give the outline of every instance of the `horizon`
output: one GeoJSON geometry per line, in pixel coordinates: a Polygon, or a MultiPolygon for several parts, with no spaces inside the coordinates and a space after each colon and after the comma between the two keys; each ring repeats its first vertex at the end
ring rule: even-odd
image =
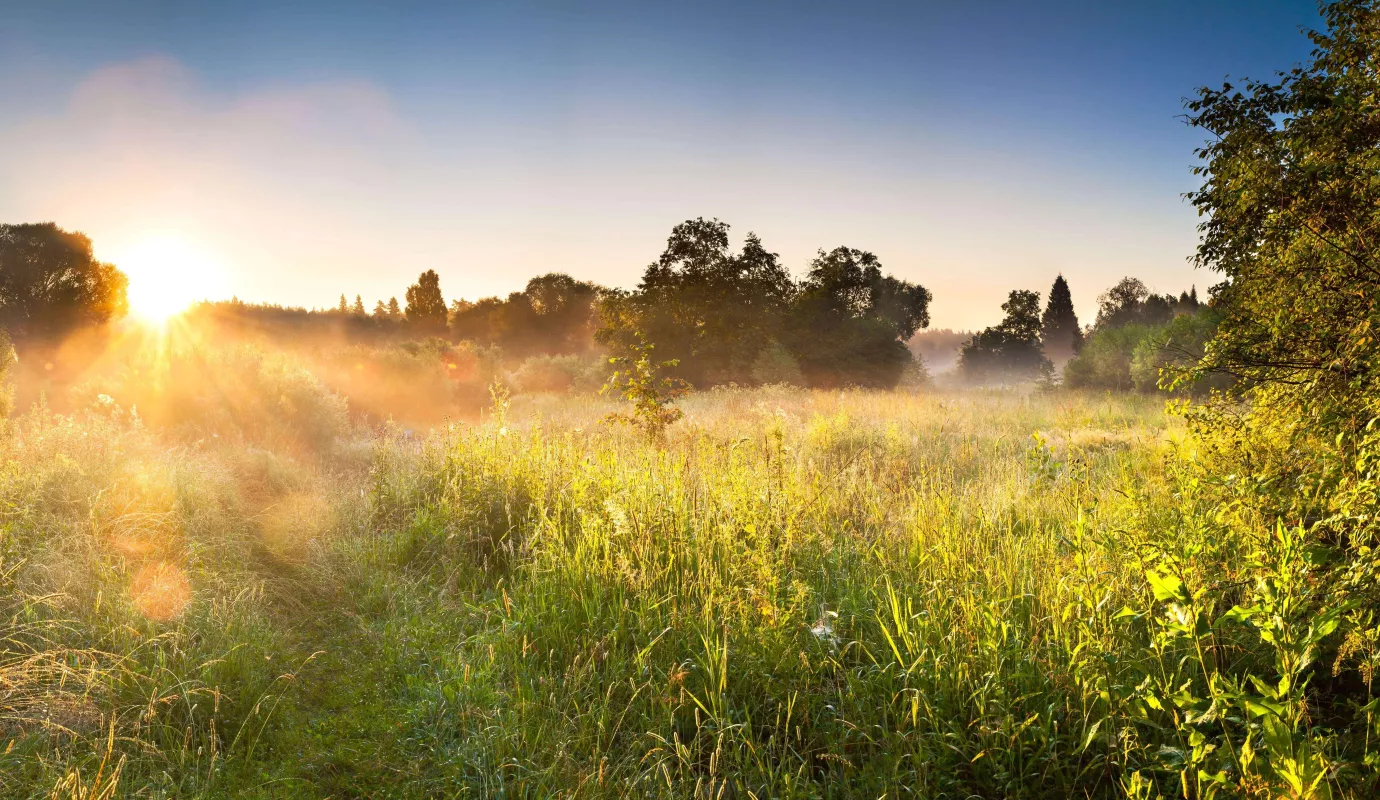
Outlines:
{"type": "Polygon", "coordinates": [[[1199,137],[1178,119],[1183,98],[1226,77],[1265,77],[1308,54],[1297,28],[1318,23],[1313,3],[1217,3],[1205,10],[1185,2],[1133,10],[1059,2],[1038,10],[1001,2],[960,9],[869,4],[868,13],[758,5],[676,11],[604,4],[578,13],[544,4],[448,11],[423,4],[402,15],[353,6],[184,10],[151,3],[121,12],[77,3],[18,9],[0,36],[0,220],[55,223],[91,236],[97,256],[131,272],[132,284],[180,281],[188,263],[199,272],[186,291],[209,298],[327,309],[341,293],[372,303],[400,295],[421,270],[437,270],[446,299],[508,295],[537,275],[556,271],[612,287],[634,287],[676,223],[713,216],[732,224],[735,245],[753,230],[797,277],[815,251],[845,245],[875,252],[888,271],[933,292],[931,329],[975,330],[997,321],[1008,289],[1047,291],[1058,272],[1069,280],[1080,321],[1091,322],[1097,296],[1126,274],[1140,278],[1158,292],[1206,291],[1219,277],[1192,269],[1197,217],[1181,195],[1197,186],[1191,172],[1199,137]]]}

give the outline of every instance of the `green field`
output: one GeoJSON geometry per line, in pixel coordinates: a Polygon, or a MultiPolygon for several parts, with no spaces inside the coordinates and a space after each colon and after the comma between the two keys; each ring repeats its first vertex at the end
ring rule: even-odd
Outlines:
{"type": "Polygon", "coordinates": [[[913,394],[759,389],[697,393],[661,444],[601,420],[612,404],[573,396],[529,396],[429,434],[348,428],[313,456],[219,438],[170,441],[110,402],[69,418],[37,410],[12,422],[0,484],[6,660],[0,667],[0,787],[11,796],[424,796],[917,797],[1120,795],[1179,741],[1138,706],[1135,688],[1161,669],[1195,671],[1154,647],[1139,614],[1154,607],[1141,559],[1149,549],[1193,532],[1175,525],[1163,465],[1182,451],[1182,428],[1157,397],[1003,392],[913,394]],[[1166,510],[1163,520],[1146,517],[1148,499],[1166,510]]]}

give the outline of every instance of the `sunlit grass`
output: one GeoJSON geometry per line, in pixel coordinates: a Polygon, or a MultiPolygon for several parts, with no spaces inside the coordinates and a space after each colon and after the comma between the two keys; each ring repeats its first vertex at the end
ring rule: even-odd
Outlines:
{"type": "Polygon", "coordinates": [[[450,425],[425,438],[399,431],[375,438],[367,471],[347,444],[302,451],[318,434],[169,446],[168,434],[106,408],[71,419],[37,414],[18,420],[6,441],[2,482],[7,704],[0,708],[3,791],[40,794],[77,774],[118,781],[120,792],[170,792],[178,796],[386,794],[760,796],[1022,795],[1115,794],[1119,777],[1153,741],[1100,732],[1101,721],[1121,713],[1100,698],[1099,682],[1118,678],[1086,666],[1088,648],[1125,659],[1114,672],[1139,669],[1138,635],[1110,617],[1142,590],[1124,491],[1158,492],[1162,456],[1177,435],[1156,398],[1065,395],[812,392],[783,388],[694,394],[664,444],[650,445],[636,431],[602,424],[609,400],[571,396],[518,397],[504,425],[450,425]]]}

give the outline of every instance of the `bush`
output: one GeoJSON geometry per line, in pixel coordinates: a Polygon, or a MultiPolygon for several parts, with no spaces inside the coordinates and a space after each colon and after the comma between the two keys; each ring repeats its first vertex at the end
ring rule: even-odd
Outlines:
{"type": "Polygon", "coordinates": [[[356,345],[323,349],[306,356],[327,385],[347,398],[354,413],[372,421],[391,419],[410,425],[423,426],[437,423],[458,413],[475,412],[487,402],[486,388],[500,372],[498,350],[463,342],[454,345],[437,337],[425,340],[395,343],[382,346],[356,345]]]}
{"type": "Polygon", "coordinates": [[[541,355],[525,359],[509,377],[512,384],[522,393],[597,391],[609,370],[604,359],[570,355],[541,355]]]}
{"type": "Polygon", "coordinates": [[[1131,373],[1131,363],[1136,347],[1156,329],[1149,326],[1133,324],[1120,327],[1108,327],[1097,330],[1086,340],[1080,353],[1066,364],[1064,371],[1064,383],[1071,388],[1087,388],[1129,390],[1135,387],[1131,373]]]}
{"type": "Polygon", "coordinates": [[[776,340],[773,341],[759,353],[752,366],[751,375],[755,383],[768,385],[783,384],[797,386],[805,386],[805,380],[797,361],[785,347],[776,340]]]}
{"type": "Polygon", "coordinates": [[[1213,309],[1204,307],[1194,313],[1179,314],[1166,323],[1153,325],[1140,323],[1098,328],[1085,342],[1080,353],[1065,366],[1064,381],[1071,388],[1154,391],[1172,386],[1181,393],[1200,395],[1230,385],[1230,377],[1225,375],[1207,376],[1194,381],[1187,380],[1189,371],[1202,359],[1205,346],[1215,333],[1219,316],[1213,309]]]}
{"type": "Polygon", "coordinates": [[[1192,395],[1203,395],[1215,389],[1225,389],[1233,383],[1230,376],[1222,373],[1202,376],[1196,380],[1189,380],[1188,372],[1202,360],[1206,345],[1216,332],[1219,315],[1210,309],[1204,308],[1195,314],[1180,314],[1167,324],[1153,330],[1137,344],[1132,354],[1130,367],[1131,379],[1137,389],[1148,392],[1171,387],[1192,395]]]}

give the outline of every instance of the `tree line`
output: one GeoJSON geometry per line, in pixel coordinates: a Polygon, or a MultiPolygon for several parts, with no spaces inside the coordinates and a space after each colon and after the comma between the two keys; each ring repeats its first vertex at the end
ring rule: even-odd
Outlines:
{"type": "Polygon", "coordinates": [[[522,291],[476,301],[454,300],[447,307],[435,271],[427,271],[406,291],[406,305],[400,308],[395,298],[376,304],[373,314],[365,316],[359,296],[351,306],[342,294],[336,317],[403,326],[410,334],[441,335],[495,347],[516,357],[589,353],[598,350],[617,357],[630,355],[642,341],[653,343],[659,361],[674,362],[673,373],[695,387],[785,382],[811,386],[894,387],[915,363],[904,342],[928,324],[931,293],[923,287],[885,274],[880,260],[871,253],[846,246],[818,253],[799,282],[752,232],[736,252],[729,244],[730,225],[717,219],[696,218],[675,226],[660,257],[648,266],[634,290],[610,289],[557,272],[532,278],[522,291]]]}
{"type": "MultiPolygon", "coordinates": [[[[1154,390],[1161,387],[1162,377],[1181,374],[1203,358],[1207,341],[1213,336],[1218,316],[1210,305],[1200,302],[1195,287],[1178,295],[1152,293],[1140,279],[1125,277],[1101,295],[1095,322],[1085,328],[1079,325],[1066,279],[1061,274],[1055,279],[1042,312],[1038,292],[1013,289],[1001,309],[1006,313],[1001,322],[972,335],[961,345],[958,361],[959,374],[970,384],[1004,384],[1037,381],[1050,385],[1061,381],[1072,388],[1128,389],[1154,390]]],[[[1200,376],[1206,379],[1185,386],[1196,392],[1223,387],[1228,380],[1223,376],[1200,376]]]]}
{"type": "MultiPolygon", "coordinates": [[[[629,355],[640,341],[650,342],[675,375],[696,387],[785,383],[816,387],[846,386],[891,387],[924,368],[905,344],[929,323],[929,290],[887,274],[875,254],[847,246],[818,251],[798,281],[752,232],[736,252],[729,244],[730,225],[719,220],[698,218],[675,225],[660,256],[648,266],[635,290],[612,289],[556,272],[538,276],[509,296],[446,302],[437,272],[424,270],[402,296],[377,300],[370,312],[361,296],[340,295],[336,308],[313,310],[232,300],[199,304],[192,315],[281,335],[318,331],[355,340],[439,337],[495,349],[514,359],[547,356],[629,355]]],[[[1162,367],[1191,365],[1200,356],[1217,320],[1193,293],[1157,296],[1136,279],[1125,278],[1102,295],[1095,323],[1084,330],[1075,312],[1066,279],[1057,276],[1042,310],[1036,291],[1012,290],[1003,306],[1003,321],[963,339],[956,364],[966,382],[984,384],[1057,379],[1057,366],[1070,387],[1154,389],[1162,367]]],[[[75,328],[100,324],[126,313],[126,279],[115,266],[94,259],[89,238],[44,223],[0,226],[0,325],[24,346],[56,341],[75,328]]]]}

